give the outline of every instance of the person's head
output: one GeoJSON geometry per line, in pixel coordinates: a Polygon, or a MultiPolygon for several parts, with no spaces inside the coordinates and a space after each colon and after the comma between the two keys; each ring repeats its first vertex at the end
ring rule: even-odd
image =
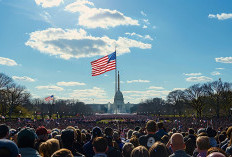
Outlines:
{"type": "Polygon", "coordinates": [[[136,126],[134,129],[135,131],[139,131],[141,127],[140,126],[136,126]]]}
{"type": "Polygon", "coordinates": [[[167,148],[164,144],[160,142],[156,142],[156,144],[155,142],[149,150],[149,153],[150,157],[162,157],[160,156],[164,157],[168,157],[169,156],[167,148]]]}
{"type": "Polygon", "coordinates": [[[184,138],[183,138],[182,134],[178,133],[174,133],[171,137],[170,141],[171,139],[171,146],[173,151],[175,152],[177,150],[184,150],[185,148],[184,138]]]}
{"type": "Polygon", "coordinates": [[[219,143],[223,142],[226,138],[227,137],[223,134],[220,134],[218,137],[218,139],[219,143]]]}
{"type": "Polygon", "coordinates": [[[143,146],[137,146],[139,147],[135,147],[132,151],[131,153],[131,157],[149,157],[149,154],[147,148],[143,146]]]}
{"type": "Polygon", "coordinates": [[[8,138],[9,134],[9,129],[7,125],[3,124],[1,124],[0,127],[0,139],[7,138],[8,138]]]}
{"type": "Polygon", "coordinates": [[[134,148],[134,145],[131,143],[126,143],[123,145],[122,152],[123,157],[130,157],[131,153],[134,148]]]}
{"type": "Polygon", "coordinates": [[[113,133],[113,138],[115,141],[120,139],[119,133],[116,131],[113,133]]]}
{"type": "Polygon", "coordinates": [[[208,127],[206,131],[208,135],[208,137],[215,137],[217,133],[216,130],[215,130],[210,127],[208,127]]]}
{"type": "Polygon", "coordinates": [[[169,140],[169,136],[168,135],[164,135],[161,139],[164,144],[167,144],[169,140]]]}
{"type": "Polygon", "coordinates": [[[158,129],[163,129],[163,123],[162,122],[159,122],[157,123],[158,129]]]}
{"type": "Polygon", "coordinates": [[[92,137],[93,139],[97,137],[101,137],[102,136],[102,132],[100,128],[98,127],[94,127],[92,130],[92,137]]]}
{"type": "Polygon", "coordinates": [[[128,130],[127,135],[127,139],[130,139],[132,135],[133,131],[134,130],[129,129],[131,130],[128,130]]]}
{"type": "Polygon", "coordinates": [[[113,133],[113,129],[110,127],[106,127],[105,130],[105,136],[110,137],[112,137],[113,133]]]}
{"type": "Polygon", "coordinates": [[[189,134],[190,136],[190,134],[194,135],[195,132],[193,128],[189,128],[188,132],[189,134]]]}
{"type": "Polygon", "coordinates": [[[23,129],[18,133],[17,142],[19,148],[23,148],[27,147],[34,148],[35,143],[36,135],[33,129],[29,128],[25,128],[23,129]]]}
{"type": "Polygon", "coordinates": [[[51,132],[49,131],[43,126],[39,126],[36,130],[36,132],[38,139],[45,141],[48,139],[48,134],[51,132]]]}
{"type": "Polygon", "coordinates": [[[146,124],[146,129],[148,133],[155,133],[156,131],[156,122],[153,120],[149,120],[146,124]]]}
{"type": "Polygon", "coordinates": [[[219,152],[214,152],[210,154],[206,157],[227,157],[225,155],[219,152]]]}
{"type": "Polygon", "coordinates": [[[73,145],[74,143],[74,131],[71,129],[66,129],[62,131],[61,134],[61,142],[63,147],[65,148],[73,145]]]}
{"type": "Polygon", "coordinates": [[[50,139],[45,142],[41,143],[39,147],[39,154],[43,157],[49,157],[56,151],[60,149],[60,145],[58,140],[53,138],[54,139],[50,139]]]}
{"type": "Polygon", "coordinates": [[[220,148],[216,147],[212,147],[208,149],[207,154],[208,155],[209,155],[215,152],[220,152],[220,153],[225,155],[226,156],[228,155],[224,152],[226,151],[224,151],[220,148]]]}
{"type": "Polygon", "coordinates": [[[206,151],[210,148],[210,144],[209,137],[205,136],[199,136],[196,141],[196,144],[198,152],[202,151],[206,151]]]}
{"type": "Polygon", "coordinates": [[[107,142],[105,138],[101,137],[96,137],[93,141],[93,149],[95,153],[105,153],[106,152],[108,147],[107,146],[107,142]]]}
{"type": "Polygon", "coordinates": [[[139,141],[137,137],[136,136],[132,136],[132,138],[128,141],[134,145],[134,147],[140,146],[139,145],[139,141]]]}
{"type": "Polygon", "coordinates": [[[20,157],[18,146],[12,141],[7,139],[0,139],[0,157],[20,157]]]}
{"type": "Polygon", "coordinates": [[[71,151],[67,149],[63,148],[64,149],[61,149],[53,153],[51,157],[74,157],[71,151]]]}

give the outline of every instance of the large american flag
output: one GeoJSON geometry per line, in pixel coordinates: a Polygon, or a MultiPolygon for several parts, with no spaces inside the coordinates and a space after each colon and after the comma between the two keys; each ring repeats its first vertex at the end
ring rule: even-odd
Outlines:
{"type": "Polygon", "coordinates": [[[54,99],[54,96],[52,95],[50,96],[45,98],[45,101],[50,101],[54,99]]]}
{"type": "Polygon", "coordinates": [[[91,62],[92,68],[92,76],[96,76],[102,74],[111,70],[117,69],[116,68],[116,51],[111,54],[101,58],[97,60],[91,62]]]}

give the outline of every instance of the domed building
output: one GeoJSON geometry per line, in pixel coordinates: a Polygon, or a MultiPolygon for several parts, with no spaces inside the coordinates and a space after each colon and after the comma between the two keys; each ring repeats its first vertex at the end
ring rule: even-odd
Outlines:
{"type": "Polygon", "coordinates": [[[136,104],[130,104],[129,102],[125,104],[124,102],[124,98],[122,92],[120,90],[120,76],[118,71],[118,79],[117,83],[116,87],[117,85],[117,90],[114,97],[114,102],[112,103],[109,102],[108,104],[89,104],[94,111],[100,111],[104,110],[102,109],[103,107],[107,109],[107,113],[111,113],[115,114],[122,113],[130,113],[130,108],[134,106],[136,104]]]}

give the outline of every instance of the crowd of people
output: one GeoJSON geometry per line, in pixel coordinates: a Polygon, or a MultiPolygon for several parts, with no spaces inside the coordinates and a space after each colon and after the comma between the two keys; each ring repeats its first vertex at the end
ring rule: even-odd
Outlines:
{"type": "Polygon", "coordinates": [[[107,115],[97,116],[92,116],[75,118],[67,118],[56,120],[51,119],[47,120],[39,120],[19,119],[15,121],[2,121],[0,127],[0,157],[74,157],[148,157],[187,157],[191,156],[196,157],[227,157],[232,156],[232,125],[229,119],[225,118],[217,119],[197,119],[193,117],[178,118],[174,117],[170,118],[158,117],[142,115],[107,115]]]}

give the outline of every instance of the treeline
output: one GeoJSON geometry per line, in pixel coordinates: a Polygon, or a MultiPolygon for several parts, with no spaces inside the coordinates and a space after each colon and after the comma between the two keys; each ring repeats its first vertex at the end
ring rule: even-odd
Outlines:
{"type": "Polygon", "coordinates": [[[195,84],[184,90],[179,90],[171,91],[168,95],[166,101],[161,98],[155,98],[146,100],[135,106],[131,108],[131,112],[136,112],[140,114],[146,114],[150,113],[158,115],[174,115],[178,114],[180,116],[186,115],[185,116],[194,114],[198,117],[207,116],[217,116],[218,118],[221,116],[231,116],[232,110],[232,84],[227,82],[222,82],[220,78],[219,80],[202,84],[195,84]]]}
{"type": "Polygon", "coordinates": [[[25,115],[33,116],[35,117],[39,116],[43,118],[47,115],[51,118],[53,114],[54,115],[61,118],[65,116],[77,116],[83,114],[89,114],[92,112],[91,108],[85,105],[84,103],[77,100],[60,100],[58,99],[52,102],[47,102],[43,99],[32,99],[31,95],[24,86],[18,85],[12,80],[13,79],[2,73],[0,73],[0,115],[3,117],[9,117],[9,119],[11,119],[13,115],[20,117],[20,116],[25,117],[25,115]]]}

